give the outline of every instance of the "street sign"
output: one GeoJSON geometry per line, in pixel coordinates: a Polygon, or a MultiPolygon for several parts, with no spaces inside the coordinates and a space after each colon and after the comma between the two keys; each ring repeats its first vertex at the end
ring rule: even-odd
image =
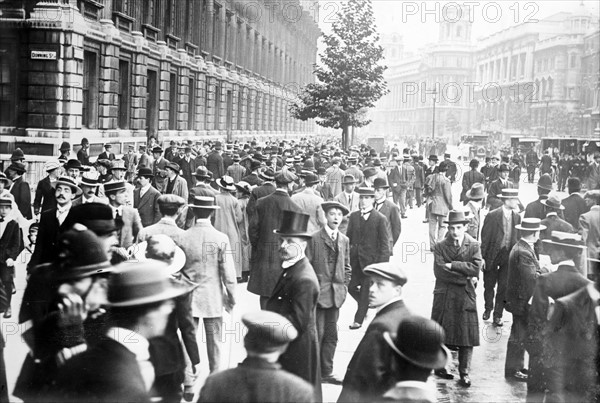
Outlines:
{"type": "Polygon", "coordinates": [[[57,58],[57,52],[55,51],[31,51],[31,59],[36,60],[56,60],[57,58]]]}

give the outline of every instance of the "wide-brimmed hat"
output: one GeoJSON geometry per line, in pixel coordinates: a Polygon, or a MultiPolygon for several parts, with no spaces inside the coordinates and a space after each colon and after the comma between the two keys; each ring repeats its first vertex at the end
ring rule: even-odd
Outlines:
{"type": "Polygon", "coordinates": [[[547,228],[546,226],[541,224],[541,220],[538,218],[523,218],[520,224],[515,225],[515,228],[522,231],[530,231],[532,232],[545,230],[547,228]]]}
{"type": "Polygon", "coordinates": [[[238,162],[241,161],[241,158],[239,154],[235,153],[234,153],[232,157],[232,159],[234,162],[238,162]]]}
{"type": "Polygon", "coordinates": [[[172,299],[190,292],[195,287],[187,285],[184,286],[171,280],[169,273],[169,264],[155,260],[149,259],[141,262],[125,262],[116,267],[109,281],[108,296],[108,301],[107,305],[111,307],[127,307],[144,305],[172,299]]]}
{"type": "Polygon", "coordinates": [[[262,179],[268,181],[274,181],[275,179],[275,172],[270,168],[268,168],[261,172],[260,172],[258,176],[262,179]]]}
{"type": "Polygon", "coordinates": [[[427,369],[440,369],[445,367],[450,357],[450,352],[444,344],[445,338],[445,332],[441,325],[430,319],[416,315],[414,316],[408,316],[399,323],[396,333],[384,332],[383,337],[386,342],[394,352],[407,361],[416,366],[427,369]]]}
{"type": "Polygon", "coordinates": [[[378,174],[378,170],[376,168],[372,167],[368,167],[363,170],[364,177],[367,178],[375,176],[378,174]]]}
{"type": "Polygon", "coordinates": [[[376,178],[373,183],[373,188],[376,189],[387,189],[390,187],[385,179],[381,178],[376,178]]]}
{"type": "Polygon", "coordinates": [[[381,262],[368,265],[368,266],[363,269],[364,274],[369,275],[376,275],[387,279],[392,281],[401,286],[404,286],[407,282],[407,277],[405,273],[401,267],[397,263],[385,262],[381,262]]]}
{"type": "Polygon", "coordinates": [[[114,193],[122,190],[126,190],[126,182],[124,181],[112,181],[110,182],[106,182],[104,185],[104,189],[106,194],[110,193],[114,193]]]}
{"type": "Polygon", "coordinates": [[[75,159],[69,159],[65,165],[64,164],[64,168],[65,170],[74,169],[85,170],[85,169],[79,160],[75,159]]]}
{"type": "Polygon", "coordinates": [[[217,180],[216,181],[217,185],[222,189],[232,192],[236,190],[236,189],[233,178],[229,176],[225,175],[217,180]]]}
{"type": "Polygon", "coordinates": [[[77,196],[81,195],[83,191],[79,187],[77,183],[70,177],[64,176],[60,176],[56,182],[55,181],[56,186],[60,185],[64,185],[70,187],[73,193],[77,196]]]}
{"type": "Polygon", "coordinates": [[[274,230],[273,232],[282,236],[309,238],[311,237],[311,234],[307,232],[307,228],[310,217],[309,215],[288,210],[284,210],[282,213],[282,218],[281,223],[279,229],[274,230]]]}
{"type": "Polygon", "coordinates": [[[152,169],[146,167],[142,167],[138,170],[137,175],[139,177],[145,177],[150,178],[154,177],[154,174],[152,169]]]}
{"type": "Polygon", "coordinates": [[[553,188],[552,179],[550,175],[548,174],[544,174],[540,176],[540,177],[537,184],[537,187],[547,190],[552,190],[553,188]]]}
{"type": "Polygon", "coordinates": [[[65,141],[65,142],[62,143],[59,149],[61,151],[71,150],[71,148],[70,143],[65,141]]]}
{"type": "Polygon", "coordinates": [[[48,160],[44,165],[44,170],[47,172],[53,171],[54,170],[60,168],[62,164],[57,160],[48,160]]]}
{"type": "Polygon", "coordinates": [[[355,177],[352,175],[348,174],[343,176],[342,185],[350,184],[354,184],[358,182],[356,181],[355,177]]]}
{"type": "Polygon", "coordinates": [[[85,172],[82,176],[79,186],[100,187],[99,176],[95,171],[94,173],[90,172],[85,172]]]}
{"type": "Polygon", "coordinates": [[[318,176],[315,174],[311,172],[309,172],[304,174],[305,176],[305,183],[308,187],[309,186],[319,183],[320,180],[318,176]]]}
{"type": "Polygon", "coordinates": [[[76,223],[59,237],[58,244],[58,256],[55,277],[58,281],[63,281],[79,279],[99,274],[108,273],[113,269],[111,265],[107,254],[101,241],[95,233],[82,224],[76,223]]]}
{"type": "Polygon", "coordinates": [[[152,148],[151,152],[154,153],[163,153],[164,150],[160,146],[156,146],[152,148]]]}
{"type": "Polygon", "coordinates": [[[109,169],[110,170],[122,170],[126,171],[127,169],[125,161],[120,159],[116,159],[112,161],[111,166],[109,169]]]}
{"type": "Polygon", "coordinates": [[[585,243],[581,235],[576,233],[571,233],[559,231],[552,231],[550,238],[541,240],[542,242],[552,246],[550,247],[557,247],[581,250],[585,249],[585,243]]]}
{"type": "Polygon", "coordinates": [[[113,216],[113,210],[108,204],[96,202],[77,205],[71,208],[63,224],[66,229],[77,223],[82,224],[97,235],[102,236],[106,235],[118,230],[122,226],[122,222],[117,223],[113,216]]]}
{"type": "Polygon", "coordinates": [[[180,170],[180,165],[174,162],[168,162],[170,163],[166,164],[165,169],[169,169],[178,174],[179,174],[180,170]]]}
{"type": "Polygon", "coordinates": [[[149,237],[147,240],[131,246],[128,250],[128,254],[132,260],[140,261],[141,262],[150,260],[145,256],[150,244],[150,249],[153,249],[154,254],[157,255],[169,256],[172,260],[167,267],[167,274],[172,275],[180,271],[184,266],[186,262],[186,256],[184,251],[172,241],[170,237],[164,234],[157,234],[149,237]]]}
{"type": "Polygon", "coordinates": [[[510,168],[507,166],[509,165],[507,165],[503,163],[502,165],[501,163],[498,169],[499,172],[510,172],[510,168]]]}
{"type": "Polygon", "coordinates": [[[17,172],[17,174],[21,175],[26,172],[26,166],[25,164],[21,162],[15,161],[16,162],[12,162],[5,171],[12,170],[16,172],[17,172]]]}
{"type": "Polygon", "coordinates": [[[540,200],[540,202],[544,205],[549,208],[560,210],[564,210],[566,208],[561,204],[561,200],[558,195],[559,194],[553,193],[552,193],[548,195],[548,198],[540,200]]]}
{"type": "Polygon", "coordinates": [[[321,204],[321,206],[324,212],[327,213],[327,211],[333,208],[336,208],[341,210],[344,216],[349,214],[350,212],[348,208],[342,204],[338,202],[334,201],[329,201],[321,204]]]}
{"type": "Polygon", "coordinates": [[[195,196],[193,203],[188,205],[189,208],[201,209],[210,210],[216,210],[221,208],[219,206],[215,204],[215,198],[210,196],[195,196]]]}
{"type": "Polygon", "coordinates": [[[198,179],[207,179],[209,178],[208,169],[204,166],[199,166],[196,170],[194,174],[194,176],[198,179]]]}
{"type": "Polygon", "coordinates": [[[252,186],[247,182],[245,181],[241,181],[234,185],[237,190],[246,194],[251,194],[252,190],[252,186]]]}
{"type": "Polygon", "coordinates": [[[448,213],[448,218],[444,220],[444,223],[452,225],[453,224],[466,224],[470,222],[470,220],[465,216],[465,212],[461,210],[453,210],[448,213]]]}
{"type": "Polygon", "coordinates": [[[481,199],[485,198],[484,185],[480,183],[474,183],[470,189],[466,192],[466,197],[473,200],[481,199]]]}
{"type": "Polygon", "coordinates": [[[510,188],[503,188],[501,194],[496,196],[498,197],[496,198],[503,199],[518,199],[519,197],[519,191],[518,189],[510,188]]]}
{"type": "Polygon", "coordinates": [[[0,173],[0,182],[4,182],[5,184],[5,188],[7,188],[11,186],[12,182],[12,180],[11,180],[7,177],[5,173],[1,172],[0,173]]]}

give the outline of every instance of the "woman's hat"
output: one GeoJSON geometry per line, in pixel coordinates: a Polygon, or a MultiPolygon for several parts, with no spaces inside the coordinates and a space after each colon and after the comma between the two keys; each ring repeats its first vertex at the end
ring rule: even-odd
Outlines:
{"type": "Polygon", "coordinates": [[[576,233],[571,233],[559,231],[552,231],[550,239],[543,239],[542,242],[554,246],[552,247],[557,247],[573,249],[581,250],[585,249],[585,244],[581,235],[576,233]]]}
{"type": "Polygon", "coordinates": [[[57,160],[48,160],[44,165],[44,170],[47,172],[49,172],[61,167],[62,164],[57,160]]]}
{"type": "Polygon", "coordinates": [[[543,225],[541,225],[541,220],[538,218],[523,218],[520,224],[515,225],[515,228],[522,231],[532,231],[532,232],[545,230],[547,227],[543,225]]]}
{"type": "Polygon", "coordinates": [[[64,185],[70,187],[75,195],[78,196],[82,194],[82,191],[74,180],[70,177],[65,176],[61,176],[56,182],[56,186],[60,185],[64,185]]]}
{"type": "Polygon", "coordinates": [[[212,210],[216,210],[221,208],[215,204],[215,199],[214,197],[206,196],[195,196],[193,204],[188,205],[189,208],[203,209],[212,210]]]}
{"type": "Polygon", "coordinates": [[[77,223],[61,235],[58,242],[58,255],[55,278],[60,281],[74,280],[83,278],[98,274],[109,273],[113,269],[110,263],[101,241],[95,233],[82,224],[77,223]]]}
{"type": "Polygon", "coordinates": [[[507,188],[503,188],[505,189],[502,189],[502,194],[497,196],[500,199],[518,199],[519,197],[519,193],[518,189],[507,188]]]}
{"type": "Polygon", "coordinates": [[[4,182],[6,188],[10,187],[10,186],[12,183],[12,181],[7,177],[5,173],[1,172],[0,173],[0,182],[4,182]]]}
{"type": "Polygon", "coordinates": [[[148,261],[147,252],[149,251],[153,259],[166,262],[170,262],[167,267],[167,274],[172,275],[180,271],[184,266],[186,262],[186,256],[183,250],[178,246],[174,242],[170,237],[164,234],[158,234],[150,236],[146,241],[131,246],[128,250],[128,255],[131,256],[131,260],[141,261],[148,261]]]}
{"type": "Polygon", "coordinates": [[[235,185],[235,186],[237,190],[246,194],[251,194],[252,189],[250,184],[245,181],[241,181],[236,184],[235,185]]]}
{"type": "Polygon", "coordinates": [[[236,189],[233,178],[229,176],[225,175],[220,178],[220,179],[216,180],[217,185],[221,188],[227,191],[232,191],[230,192],[236,191],[236,189]]]}
{"type": "Polygon", "coordinates": [[[344,216],[349,214],[350,211],[347,207],[340,203],[335,201],[329,201],[321,204],[322,209],[325,213],[332,208],[336,208],[341,210],[344,216]]]}
{"type": "Polygon", "coordinates": [[[566,208],[561,204],[561,200],[556,193],[552,193],[550,194],[549,194],[547,199],[543,199],[542,198],[541,203],[547,207],[550,208],[558,210],[563,210],[566,208]]]}
{"type": "Polygon", "coordinates": [[[484,185],[480,183],[474,183],[471,188],[466,193],[466,197],[473,200],[481,199],[485,198],[484,185]]]}
{"type": "Polygon", "coordinates": [[[394,352],[407,361],[419,367],[427,369],[440,369],[445,367],[450,356],[450,351],[444,346],[445,333],[442,327],[436,322],[430,319],[418,316],[408,316],[399,323],[397,331],[394,336],[389,332],[384,332],[383,337],[386,342],[394,352]]]}
{"type": "Polygon", "coordinates": [[[258,176],[262,179],[268,181],[274,181],[275,179],[275,173],[272,169],[268,168],[261,172],[260,172],[258,176]]]}
{"type": "Polygon", "coordinates": [[[21,175],[26,172],[26,166],[24,163],[16,161],[15,161],[11,163],[5,171],[12,170],[16,172],[17,172],[17,174],[21,175]]]}
{"type": "Polygon", "coordinates": [[[128,307],[144,305],[172,299],[190,292],[194,287],[188,285],[184,286],[176,283],[170,279],[168,264],[157,260],[148,259],[140,262],[125,262],[116,267],[109,281],[108,296],[108,301],[107,305],[111,307],[128,307]]]}
{"type": "Polygon", "coordinates": [[[449,212],[447,220],[444,220],[444,223],[452,225],[453,224],[466,224],[470,222],[470,220],[465,216],[465,212],[460,210],[453,210],[449,212]]]}
{"type": "Polygon", "coordinates": [[[282,236],[310,238],[311,234],[307,232],[308,223],[310,216],[306,214],[295,212],[288,210],[284,210],[282,213],[282,218],[280,227],[278,230],[274,230],[273,232],[282,236]]]}

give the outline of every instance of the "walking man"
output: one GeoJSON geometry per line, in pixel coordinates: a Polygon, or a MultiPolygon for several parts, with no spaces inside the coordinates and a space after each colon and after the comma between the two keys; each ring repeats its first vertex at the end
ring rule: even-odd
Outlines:
{"type": "Polygon", "coordinates": [[[443,161],[438,168],[438,172],[433,174],[426,179],[426,191],[428,198],[427,203],[429,230],[430,250],[433,251],[434,245],[445,238],[447,228],[444,221],[448,213],[452,208],[452,203],[451,182],[446,176],[446,172],[448,168],[447,162],[443,161]]]}

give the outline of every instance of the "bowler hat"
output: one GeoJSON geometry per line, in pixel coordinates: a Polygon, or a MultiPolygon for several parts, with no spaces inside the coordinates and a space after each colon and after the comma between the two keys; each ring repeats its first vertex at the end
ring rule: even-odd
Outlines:
{"type": "Polygon", "coordinates": [[[178,174],[179,174],[180,170],[180,165],[174,162],[169,162],[165,167],[165,169],[169,169],[178,174]]]}
{"type": "Polygon", "coordinates": [[[354,190],[360,196],[367,196],[374,197],[375,195],[374,188],[366,187],[360,187],[354,190]]]}
{"type": "Polygon", "coordinates": [[[175,283],[170,279],[168,264],[157,260],[148,259],[147,261],[128,263],[128,262],[123,263],[116,268],[109,281],[108,294],[108,301],[107,305],[113,307],[128,307],[144,305],[172,299],[190,292],[193,287],[180,285],[175,283]]]}
{"type": "Polygon", "coordinates": [[[79,160],[75,159],[69,159],[65,165],[64,166],[65,170],[73,169],[84,170],[84,168],[79,160]]]}
{"type": "Polygon", "coordinates": [[[104,189],[106,194],[113,193],[123,190],[126,190],[126,182],[124,181],[112,181],[104,184],[104,189]]]}
{"type": "Polygon", "coordinates": [[[364,169],[363,173],[366,179],[367,178],[372,177],[377,175],[378,172],[376,168],[372,167],[366,167],[368,168],[364,169]]]}
{"type": "Polygon", "coordinates": [[[168,263],[167,272],[170,276],[180,271],[184,266],[186,262],[186,256],[184,251],[178,246],[174,242],[170,237],[164,234],[156,234],[147,238],[147,240],[131,246],[128,250],[128,254],[136,261],[146,261],[149,259],[154,259],[168,263]],[[146,257],[149,251],[151,257],[146,257]]]}
{"type": "Polygon", "coordinates": [[[571,233],[559,231],[552,231],[550,239],[543,239],[542,242],[548,244],[553,246],[551,247],[557,247],[573,249],[582,250],[585,248],[585,244],[581,235],[576,233],[571,233]]]}
{"type": "Polygon", "coordinates": [[[64,151],[71,150],[71,148],[70,143],[65,141],[65,142],[62,143],[59,149],[60,151],[64,151]]]}
{"type": "Polygon", "coordinates": [[[561,200],[556,193],[552,193],[548,195],[548,198],[540,200],[541,203],[547,207],[552,209],[563,210],[566,208],[561,204],[561,200]]]}
{"type": "Polygon", "coordinates": [[[26,168],[25,164],[21,162],[15,161],[16,162],[12,162],[8,167],[5,172],[9,170],[13,170],[13,171],[17,172],[17,174],[21,175],[26,172],[26,168]]]}
{"type": "Polygon", "coordinates": [[[430,155],[428,158],[428,160],[438,162],[439,159],[437,155],[430,155]]]}
{"type": "Polygon", "coordinates": [[[233,154],[232,160],[235,162],[239,162],[241,159],[239,155],[240,154],[234,153],[236,154],[233,154]]]}
{"type": "Polygon", "coordinates": [[[466,197],[472,200],[476,200],[485,198],[484,189],[484,185],[480,183],[477,182],[472,185],[471,189],[469,189],[466,193],[466,197]]]}
{"type": "Polygon", "coordinates": [[[340,203],[335,201],[329,201],[321,204],[321,206],[324,212],[327,213],[327,211],[333,208],[336,208],[341,210],[343,215],[348,215],[350,211],[347,207],[340,203]]]}
{"type": "Polygon", "coordinates": [[[448,213],[448,217],[444,222],[444,223],[452,225],[453,224],[466,224],[470,222],[470,220],[466,218],[465,213],[464,211],[458,210],[453,210],[448,213]]]}
{"type": "Polygon", "coordinates": [[[216,181],[217,185],[222,189],[232,192],[236,190],[234,183],[234,181],[232,177],[225,175],[217,180],[216,181]]]}
{"type": "Polygon", "coordinates": [[[503,199],[518,199],[519,197],[519,193],[518,189],[508,188],[503,188],[501,194],[497,196],[498,198],[503,199]]]}
{"type": "Polygon", "coordinates": [[[273,232],[282,236],[309,238],[311,237],[311,234],[307,232],[307,227],[310,216],[307,214],[300,213],[288,210],[283,210],[282,215],[281,223],[279,229],[274,230],[273,232]]]}
{"type": "Polygon", "coordinates": [[[356,182],[356,180],[353,175],[348,174],[343,176],[342,185],[351,184],[355,184],[356,182]]]}
{"type": "Polygon", "coordinates": [[[382,178],[376,178],[374,181],[373,185],[374,189],[387,189],[391,186],[388,185],[386,180],[382,178]]]}
{"type": "Polygon", "coordinates": [[[581,189],[581,182],[579,178],[575,177],[569,177],[567,183],[568,191],[571,193],[575,192],[579,192],[581,189]]]}
{"type": "Polygon", "coordinates": [[[363,269],[364,274],[372,276],[372,275],[376,275],[387,279],[392,281],[401,286],[404,286],[407,282],[407,278],[405,273],[397,264],[389,262],[382,262],[380,263],[375,263],[369,265],[363,269]]]}
{"type": "Polygon", "coordinates": [[[440,369],[445,367],[450,356],[450,351],[444,346],[445,336],[444,328],[433,320],[414,315],[415,316],[409,316],[400,321],[396,332],[393,336],[390,332],[384,332],[383,337],[386,342],[396,354],[412,364],[425,369],[440,369]]]}
{"type": "Polygon", "coordinates": [[[377,167],[377,166],[381,166],[381,160],[377,158],[375,160],[374,158],[373,165],[377,167]]]}
{"type": "Polygon", "coordinates": [[[119,229],[119,228],[113,216],[113,210],[109,205],[102,203],[95,202],[78,205],[71,208],[63,224],[64,227],[68,228],[76,223],[82,224],[97,235],[102,236],[107,235],[119,229]]]}
{"type": "Polygon", "coordinates": [[[263,310],[246,313],[242,317],[242,321],[248,330],[244,338],[244,345],[247,350],[256,352],[267,353],[275,351],[294,340],[298,337],[298,332],[288,319],[277,313],[263,310]]]}
{"type": "Polygon", "coordinates": [[[552,180],[551,176],[548,174],[543,174],[539,179],[536,187],[547,190],[551,190],[553,189],[552,180]]]}
{"type": "Polygon", "coordinates": [[[209,178],[208,172],[207,168],[203,166],[199,166],[196,170],[194,176],[198,179],[205,179],[209,178]]]}
{"type": "Polygon", "coordinates": [[[61,281],[80,279],[89,276],[111,272],[112,268],[102,243],[96,234],[85,226],[77,223],[61,235],[58,242],[58,258],[57,271],[55,278],[61,281]]]}
{"type": "Polygon", "coordinates": [[[510,168],[507,166],[509,165],[507,165],[503,163],[502,165],[501,163],[498,169],[499,172],[510,172],[510,168]]]}
{"type": "Polygon", "coordinates": [[[250,184],[247,182],[245,181],[241,181],[236,184],[235,185],[235,186],[237,190],[246,194],[251,194],[252,189],[250,184]]]}
{"type": "Polygon", "coordinates": [[[153,152],[151,153],[159,153],[159,154],[163,153],[164,150],[159,146],[154,146],[156,147],[153,147],[151,151],[153,152]]]}
{"type": "Polygon", "coordinates": [[[520,224],[515,225],[515,228],[522,231],[532,231],[532,232],[545,230],[547,228],[546,226],[541,224],[541,220],[538,218],[523,218],[520,224]]]}
{"type": "Polygon", "coordinates": [[[13,162],[18,161],[25,160],[25,156],[24,153],[21,148],[17,148],[12,152],[10,160],[13,162]]]}
{"type": "Polygon", "coordinates": [[[308,187],[309,186],[319,183],[319,181],[320,181],[318,176],[310,172],[305,174],[305,183],[308,187]]]}
{"type": "Polygon", "coordinates": [[[146,167],[142,167],[138,170],[137,175],[139,177],[144,177],[149,178],[154,177],[154,175],[152,169],[146,167]]]}
{"type": "Polygon", "coordinates": [[[321,175],[326,175],[326,169],[324,167],[320,167],[318,168],[317,169],[317,175],[323,176],[321,175]]]}
{"type": "Polygon", "coordinates": [[[72,192],[77,196],[81,195],[82,194],[82,190],[78,187],[77,183],[70,177],[64,176],[60,176],[56,182],[56,186],[61,185],[67,186],[71,188],[72,192]]]}
{"type": "Polygon", "coordinates": [[[210,210],[216,210],[221,208],[215,204],[215,198],[211,196],[195,196],[193,204],[189,204],[188,207],[191,208],[210,210]]]}
{"type": "Polygon", "coordinates": [[[157,202],[159,205],[166,206],[175,206],[179,207],[185,204],[186,203],[185,199],[177,195],[171,194],[165,194],[163,195],[162,195],[157,198],[157,202]]]}
{"type": "Polygon", "coordinates": [[[109,169],[110,170],[127,170],[125,163],[125,161],[120,159],[116,159],[112,161],[111,166],[109,169]]]}

